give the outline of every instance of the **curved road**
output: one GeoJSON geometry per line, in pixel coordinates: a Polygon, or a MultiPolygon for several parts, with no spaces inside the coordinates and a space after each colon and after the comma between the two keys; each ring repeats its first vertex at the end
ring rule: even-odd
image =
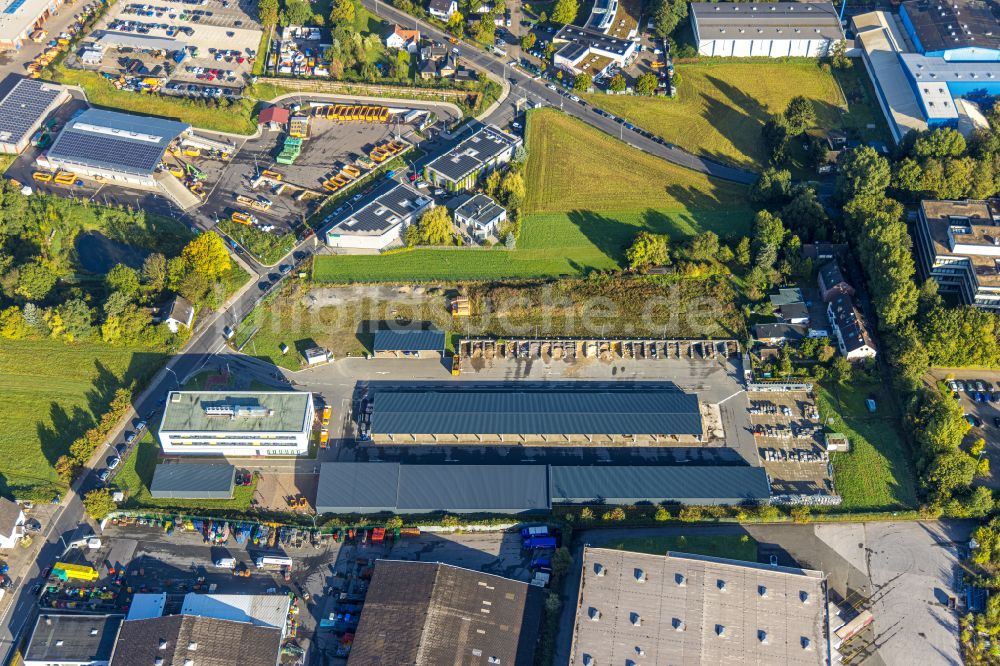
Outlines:
{"type": "MultiPolygon", "coordinates": [[[[523,98],[532,103],[539,102],[557,108],[612,136],[617,135],[631,146],[672,163],[718,178],[749,185],[755,183],[758,177],[756,173],[727,165],[697,156],[669,144],[663,144],[643,136],[637,132],[623,128],[621,124],[596,112],[594,107],[583,102],[574,102],[558,90],[547,89],[545,80],[530,76],[521,70],[508,65],[509,59],[502,59],[465,42],[459,42],[460,56],[471,65],[511,84],[510,94],[483,122],[505,125],[514,115],[514,105],[523,98]]],[[[450,36],[434,26],[413,17],[379,0],[361,0],[367,10],[408,28],[412,25],[418,26],[424,36],[446,43],[450,36]]]]}

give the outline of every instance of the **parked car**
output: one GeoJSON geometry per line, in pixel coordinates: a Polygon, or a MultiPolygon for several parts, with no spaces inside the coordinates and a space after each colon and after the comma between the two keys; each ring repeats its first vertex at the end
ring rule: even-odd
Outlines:
{"type": "Polygon", "coordinates": [[[125,440],[125,444],[130,444],[134,441],[136,437],[136,433],[134,432],[129,432],[126,437],[125,440]]]}
{"type": "Polygon", "coordinates": [[[115,446],[116,453],[120,456],[124,455],[127,450],[127,446],[123,443],[120,443],[115,446]]]}
{"type": "Polygon", "coordinates": [[[113,456],[108,459],[107,464],[108,462],[108,468],[112,470],[118,467],[121,461],[121,459],[117,456],[113,456]]]}
{"type": "Polygon", "coordinates": [[[98,477],[101,482],[106,482],[110,475],[110,470],[108,469],[104,469],[99,473],[98,477]]]}
{"type": "Polygon", "coordinates": [[[979,427],[982,425],[982,421],[974,415],[970,414],[966,414],[964,418],[965,418],[970,425],[974,427],[979,427]]]}

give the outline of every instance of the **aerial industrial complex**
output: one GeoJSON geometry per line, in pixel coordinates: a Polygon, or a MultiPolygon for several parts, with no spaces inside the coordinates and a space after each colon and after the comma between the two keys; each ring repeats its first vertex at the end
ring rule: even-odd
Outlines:
{"type": "Polygon", "coordinates": [[[829,54],[834,44],[845,39],[837,10],[831,2],[735,2],[691,2],[691,25],[699,53],[706,56],[739,57],[823,57],[829,54]]]}

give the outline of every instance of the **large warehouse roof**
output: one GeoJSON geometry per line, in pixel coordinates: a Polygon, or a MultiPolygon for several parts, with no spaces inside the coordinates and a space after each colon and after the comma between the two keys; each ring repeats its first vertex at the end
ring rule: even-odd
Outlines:
{"type": "Polygon", "coordinates": [[[349,666],[379,666],[410,664],[486,664],[516,665],[532,663],[541,613],[541,589],[525,583],[490,574],[440,563],[409,561],[377,560],[348,662],[349,666]]]}
{"type": "Polygon", "coordinates": [[[544,465],[401,465],[397,463],[325,463],[321,467],[316,504],[318,513],[375,513],[384,511],[405,514],[447,510],[458,513],[517,513],[548,510],[550,506],[547,471],[544,465]]]}
{"type": "Polygon", "coordinates": [[[7,42],[13,42],[27,33],[33,25],[43,14],[49,8],[51,0],[4,0],[0,5],[0,41],[7,42]]]}
{"type": "Polygon", "coordinates": [[[173,391],[168,394],[160,431],[176,432],[302,432],[310,426],[306,421],[311,401],[311,394],[304,392],[286,391],[264,392],[200,391],[173,391]]]}
{"type": "Polygon", "coordinates": [[[149,490],[153,498],[192,499],[227,499],[233,496],[235,473],[235,467],[227,464],[157,464],[149,490]]]}
{"type": "Polygon", "coordinates": [[[380,330],[375,332],[373,350],[377,352],[388,351],[402,351],[406,352],[429,351],[443,352],[445,345],[445,332],[436,330],[380,330]]]}
{"type": "Polygon", "coordinates": [[[32,79],[21,79],[0,102],[0,143],[16,144],[27,137],[44,119],[51,107],[68,94],[64,86],[32,79]]]}
{"type": "Polygon", "coordinates": [[[107,662],[111,657],[121,624],[124,618],[120,615],[77,615],[43,614],[38,616],[31,637],[24,655],[24,659],[32,662],[75,663],[107,662]]]}
{"type": "Polygon", "coordinates": [[[67,124],[46,154],[51,159],[140,176],[150,176],[158,165],[169,143],[191,126],[166,119],[94,109],[88,109],[67,124]]]}
{"type": "Polygon", "coordinates": [[[993,3],[980,0],[951,0],[947,2],[920,0],[910,0],[901,4],[901,14],[905,22],[909,21],[919,42],[916,46],[922,52],[938,52],[961,48],[989,49],[994,50],[1000,49],[1000,25],[993,9],[993,3]]]}
{"type": "Polygon", "coordinates": [[[766,471],[757,467],[697,466],[656,467],[644,466],[589,466],[417,464],[347,462],[321,464],[316,504],[318,513],[372,513],[389,512],[401,514],[440,511],[460,513],[519,513],[546,510],[556,503],[582,503],[599,501],[609,504],[634,504],[642,502],[679,502],[685,504],[730,504],[767,499],[770,494],[766,471]]]}
{"type": "Polygon", "coordinates": [[[640,383],[619,387],[578,381],[571,385],[524,387],[498,382],[495,387],[458,385],[377,388],[372,391],[373,411],[371,418],[372,434],[497,434],[592,435],[601,434],[650,435],[673,434],[702,435],[702,426],[697,396],[675,390],[645,387],[640,383]]]}
{"type": "Polygon", "coordinates": [[[794,40],[823,38],[830,39],[845,39],[837,10],[831,2],[691,2],[691,15],[697,26],[699,36],[703,39],[725,39],[734,40],[747,39],[794,40]]]}
{"type": "Polygon", "coordinates": [[[826,579],[821,572],[678,553],[658,555],[585,547],[570,665],[628,663],[641,650],[640,664],[766,664],[770,666],[817,666],[830,663],[827,635],[826,579]]]}
{"type": "Polygon", "coordinates": [[[770,488],[765,470],[759,467],[737,466],[702,466],[696,467],[674,466],[551,466],[550,471],[552,503],[582,503],[600,500],[610,504],[633,504],[641,502],[680,502],[692,504],[738,504],[742,502],[764,499],[770,497],[770,488]]]}

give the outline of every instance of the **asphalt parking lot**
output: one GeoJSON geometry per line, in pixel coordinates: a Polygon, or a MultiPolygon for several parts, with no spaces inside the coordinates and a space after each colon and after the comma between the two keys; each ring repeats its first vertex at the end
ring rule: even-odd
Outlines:
{"type": "Polygon", "coordinates": [[[114,74],[125,73],[130,61],[138,58],[152,76],[166,76],[170,81],[167,90],[176,93],[202,93],[198,90],[181,89],[179,84],[196,84],[218,87],[236,92],[246,83],[260,42],[261,30],[253,3],[243,0],[208,0],[200,5],[174,0],[157,0],[153,2],[122,2],[114,4],[95,27],[92,35],[97,38],[106,32],[121,33],[138,37],[150,37],[180,40],[192,49],[180,64],[167,57],[156,57],[139,49],[128,47],[108,49],[98,66],[87,65],[74,57],[71,61],[72,66],[114,74]]]}

